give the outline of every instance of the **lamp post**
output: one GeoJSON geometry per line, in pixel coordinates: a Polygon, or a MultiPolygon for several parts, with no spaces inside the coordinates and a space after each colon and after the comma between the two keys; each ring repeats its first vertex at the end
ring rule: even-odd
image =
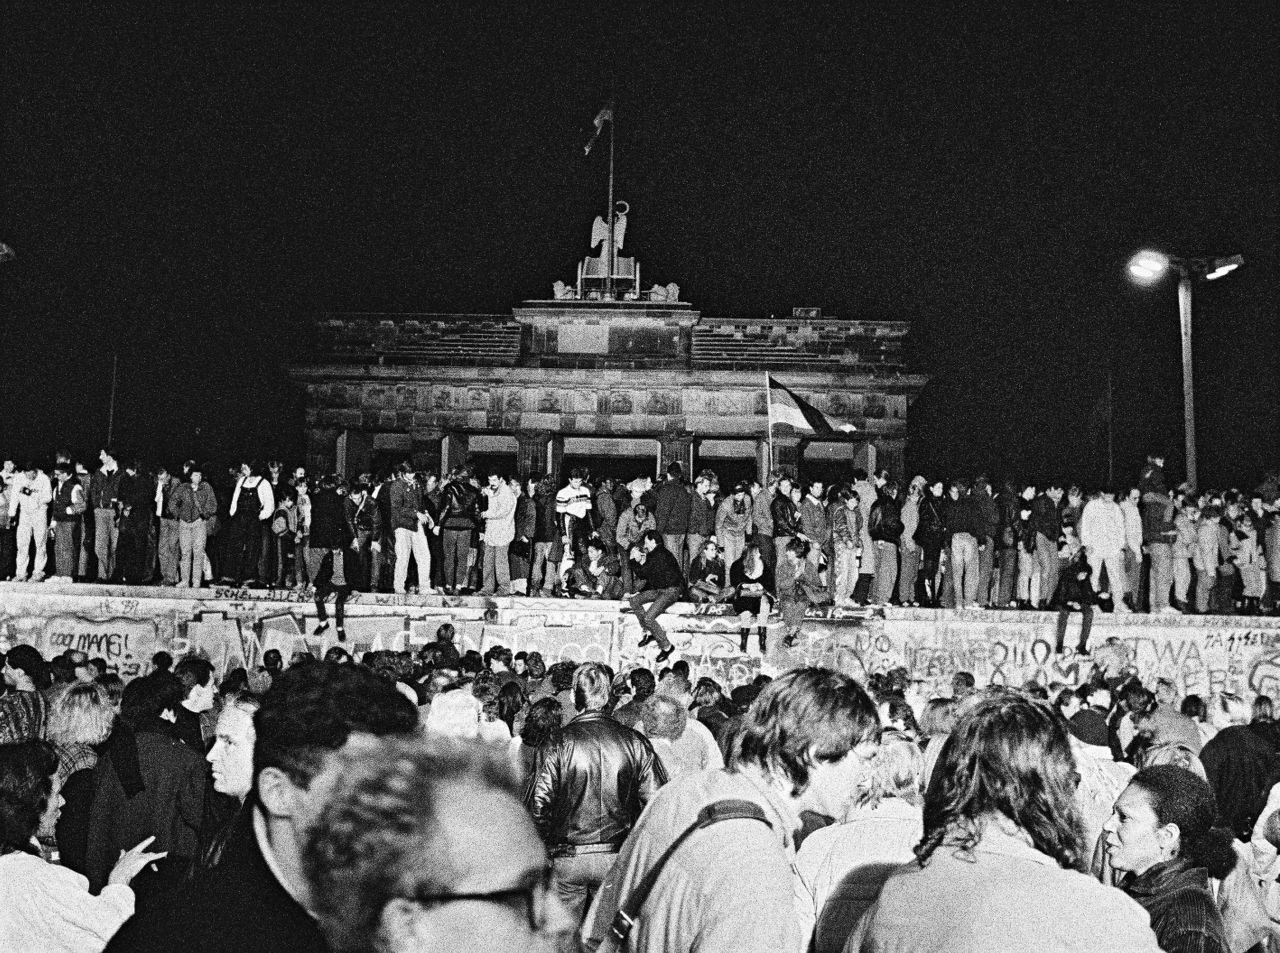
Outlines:
{"type": "Polygon", "coordinates": [[[1239,255],[1214,258],[1179,258],[1148,250],[1137,253],[1129,262],[1128,270],[1131,277],[1140,284],[1149,285],[1159,281],[1169,269],[1175,269],[1179,276],[1178,294],[1181,334],[1184,416],[1186,479],[1192,488],[1197,487],[1197,471],[1192,350],[1193,285],[1197,279],[1216,280],[1243,264],[1243,257],[1239,255]]]}

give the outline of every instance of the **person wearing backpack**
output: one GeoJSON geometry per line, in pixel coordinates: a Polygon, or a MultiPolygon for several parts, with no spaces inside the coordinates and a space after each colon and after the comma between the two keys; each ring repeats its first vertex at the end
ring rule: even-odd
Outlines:
{"type": "Polygon", "coordinates": [[[760,953],[802,949],[805,937],[794,899],[793,866],[802,810],[843,817],[875,750],[880,726],[874,702],[854,679],[826,668],[793,669],[769,683],[746,713],[727,767],[688,774],[659,789],[627,838],[586,919],[581,935],[587,950],[680,953],[697,949],[760,953]]]}

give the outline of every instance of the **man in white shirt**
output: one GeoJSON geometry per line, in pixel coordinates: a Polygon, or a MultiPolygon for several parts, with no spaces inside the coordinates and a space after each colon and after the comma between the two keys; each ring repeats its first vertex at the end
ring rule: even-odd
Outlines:
{"type": "Polygon", "coordinates": [[[17,519],[17,548],[15,581],[27,581],[32,546],[36,552],[30,580],[38,583],[46,577],[44,571],[47,560],[48,508],[53,498],[51,483],[47,475],[29,462],[20,473],[15,474],[10,493],[9,520],[17,519]]]}
{"type": "Polygon", "coordinates": [[[1110,491],[1101,490],[1084,505],[1078,528],[1080,540],[1085,549],[1092,572],[1092,589],[1100,594],[1102,569],[1106,567],[1109,589],[1115,612],[1129,612],[1124,600],[1126,593],[1126,579],[1124,552],[1127,542],[1127,531],[1125,514],[1110,491]]]}
{"type": "Polygon", "coordinates": [[[514,519],[516,499],[504,475],[499,472],[493,472],[488,475],[488,486],[481,490],[489,502],[484,514],[485,520],[483,566],[483,587],[478,594],[506,596],[511,594],[509,547],[514,538],[514,519]]]}

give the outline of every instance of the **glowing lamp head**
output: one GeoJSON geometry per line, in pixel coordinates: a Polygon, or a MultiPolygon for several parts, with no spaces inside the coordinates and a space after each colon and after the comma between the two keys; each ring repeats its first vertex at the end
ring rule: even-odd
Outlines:
{"type": "Polygon", "coordinates": [[[1243,258],[1240,254],[1228,257],[1216,259],[1212,263],[1212,268],[1205,276],[1206,280],[1215,280],[1225,275],[1239,267],[1243,262],[1243,258]]]}
{"type": "Polygon", "coordinates": [[[1169,266],[1169,260],[1167,256],[1159,252],[1148,250],[1137,252],[1129,262],[1128,270],[1131,277],[1140,283],[1152,283],[1162,278],[1169,266]]]}

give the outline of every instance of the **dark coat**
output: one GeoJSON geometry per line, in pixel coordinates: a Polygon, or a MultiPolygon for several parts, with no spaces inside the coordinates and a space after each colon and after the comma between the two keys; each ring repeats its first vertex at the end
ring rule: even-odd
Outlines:
{"type": "Polygon", "coordinates": [[[144,872],[132,884],[139,894],[161,890],[178,883],[198,853],[199,835],[204,813],[207,767],[201,754],[164,732],[142,729],[136,735],[137,760],[144,789],[128,798],[114,763],[120,752],[108,749],[95,767],[93,804],[91,809],[85,861],[86,875],[94,892],[101,891],[122,850],[130,849],[149,836],[156,836],[151,851],[167,851],[169,856],[158,863],[159,873],[144,872]]]}
{"type": "Polygon", "coordinates": [[[171,950],[186,953],[327,953],[327,946],[315,922],[273,876],[260,850],[252,827],[253,810],[243,810],[237,818],[217,865],[200,873],[162,903],[146,904],[117,934],[106,948],[109,953],[152,953],[171,950]]]}
{"type": "Polygon", "coordinates": [[[1222,730],[1204,746],[1200,755],[1209,783],[1214,789],[1222,821],[1239,839],[1249,842],[1254,824],[1266,803],[1270,788],[1280,780],[1280,758],[1273,749],[1246,726],[1230,726],[1222,730]]]}
{"type": "Polygon", "coordinates": [[[689,521],[691,505],[691,489],[680,480],[668,479],[658,487],[656,494],[656,507],[654,514],[658,533],[665,535],[686,535],[689,531],[689,521]]]}
{"type": "Polygon", "coordinates": [[[583,712],[563,727],[560,740],[547,750],[529,792],[529,807],[538,829],[553,856],[573,855],[580,848],[605,846],[620,847],[643,809],[668,778],[648,739],[600,711],[583,712]]]}
{"type": "Polygon", "coordinates": [[[311,496],[311,517],[309,547],[316,549],[329,549],[344,548],[350,544],[351,536],[345,515],[343,498],[333,489],[320,489],[311,496]]]}
{"type": "Polygon", "coordinates": [[[778,492],[771,505],[771,514],[774,524],[773,534],[775,538],[786,538],[796,536],[799,531],[799,515],[796,507],[789,497],[778,492]]]}
{"type": "Polygon", "coordinates": [[[1208,872],[1204,869],[1192,867],[1189,861],[1179,858],[1155,865],[1140,876],[1126,878],[1121,884],[1122,888],[1148,912],[1151,926],[1161,950],[1170,953],[1227,953],[1229,948],[1221,915],[1209,886],[1208,872]]]}

